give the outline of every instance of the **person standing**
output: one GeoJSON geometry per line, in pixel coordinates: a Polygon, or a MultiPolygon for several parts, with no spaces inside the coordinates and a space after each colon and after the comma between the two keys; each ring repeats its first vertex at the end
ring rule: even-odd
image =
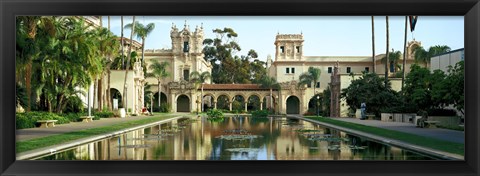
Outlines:
{"type": "Polygon", "coordinates": [[[361,104],[361,118],[360,119],[362,120],[366,119],[366,113],[365,112],[366,108],[366,104],[367,103],[363,102],[361,104]]]}

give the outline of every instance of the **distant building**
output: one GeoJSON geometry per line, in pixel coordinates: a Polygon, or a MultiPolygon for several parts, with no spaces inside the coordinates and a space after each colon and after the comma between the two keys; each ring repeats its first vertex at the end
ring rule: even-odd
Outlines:
{"type": "Polygon", "coordinates": [[[446,73],[447,73],[449,65],[450,66],[454,67],[456,63],[457,63],[464,60],[464,48],[462,48],[460,49],[454,50],[449,52],[440,54],[432,57],[430,61],[430,69],[433,73],[433,71],[438,69],[443,71],[446,73]]]}

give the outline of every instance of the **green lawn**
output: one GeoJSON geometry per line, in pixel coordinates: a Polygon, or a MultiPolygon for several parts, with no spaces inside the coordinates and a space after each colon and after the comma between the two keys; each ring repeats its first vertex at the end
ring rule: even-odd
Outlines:
{"type": "Polygon", "coordinates": [[[462,155],[464,155],[464,144],[440,140],[426,137],[412,134],[380,128],[374,127],[358,124],[348,122],[340,121],[328,118],[320,117],[306,116],[306,118],[347,128],[368,133],[376,135],[383,137],[401,141],[425,147],[447,152],[462,155]]]}
{"type": "Polygon", "coordinates": [[[70,132],[63,134],[55,135],[39,138],[24,141],[16,142],[16,152],[19,153],[31,150],[49,146],[60,144],[71,141],[92,136],[97,135],[104,134],[121,130],[128,128],[142,125],[156,122],[162,120],[175,117],[177,115],[161,113],[151,117],[143,119],[116,124],[113,126],[109,126],[87,129],[78,131],[70,132]]]}

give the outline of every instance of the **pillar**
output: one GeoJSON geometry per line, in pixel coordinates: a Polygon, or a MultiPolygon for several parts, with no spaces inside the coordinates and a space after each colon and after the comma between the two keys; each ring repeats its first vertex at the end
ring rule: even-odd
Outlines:
{"type": "Polygon", "coordinates": [[[234,102],[229,102],[229,110],[232,111],[232,103],[234,102]]]}
{"type": "Polygon", "coordinates": [[[246,101],[245,103],[245,112],[247,112],[247,107],[248,103],[246,101]]]}
{"type": "Polygon", "coordinates": [[[263,110],[263,101],[260,101],[260,110],[263,110]]]}
{"type": "Polygon", "coordinates": [[[216,101],[212,102],[214,103],[214,109],[217,109],[217,102],[216,101]]]}

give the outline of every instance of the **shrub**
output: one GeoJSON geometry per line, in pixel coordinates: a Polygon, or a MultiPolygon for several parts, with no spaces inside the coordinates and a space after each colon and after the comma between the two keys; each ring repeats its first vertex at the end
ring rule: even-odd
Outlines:
{"type": "Polygon", "coordinates": [[[429,109],[427,112],[429,116],[457,116],[457,114],[455,110],[451,109],[429,109]]]}
{"type": "Polygon", "coordinates": [[[28,112],[24,113],[17,113],[16,116],[16,128],[19,129],[29,128],[33,128],[40,125],[35,121],[42,120],[57,120],[56,124],[61,124],[70,123],[69,119],[58,115],[54,113],[44,112],[28,112]]]}
{"type": "Polygon", "coordinates": [[[65,113],[67,114],[62,114],[60,115],[70,120],[70,122],[77,122],[81,121],[80,117],[82,116],[86,116],[88,114],[80,113],[65,113]]]}
{"type": "Polygon", "coordinates": [[[266,110],[260,110],[256,111],[253,111],[252,113],[252,117],[256,118],[259,117],[267,117],[269,114],[270,113],[266,110]]]}
{"type": "Polygon", "coordinates": [[[73,97],[69,97],[66,102],[66,106],[64,110],[62,111],[65,113],[74,113],[83,112],[84,108],[83,102],[80,98],[76,96],[71,96],[73,97]]]}
{"type": "Polygon", "coordinates": [[[114,112],[108,111],[107,109],[103,109],[103,111],[99,112],[95,112],[94,115],[94,120],[99,120],[101,118],[108,118],[113,117],[115,116],[114,112]]]}
{"type": "Polygon", "coordinates": [[[160,108],[160,112],[167,112],[165,113],[171,112],[171,104],[169,103],[164,103],[162,104],[161,104],[160,108]]]}

